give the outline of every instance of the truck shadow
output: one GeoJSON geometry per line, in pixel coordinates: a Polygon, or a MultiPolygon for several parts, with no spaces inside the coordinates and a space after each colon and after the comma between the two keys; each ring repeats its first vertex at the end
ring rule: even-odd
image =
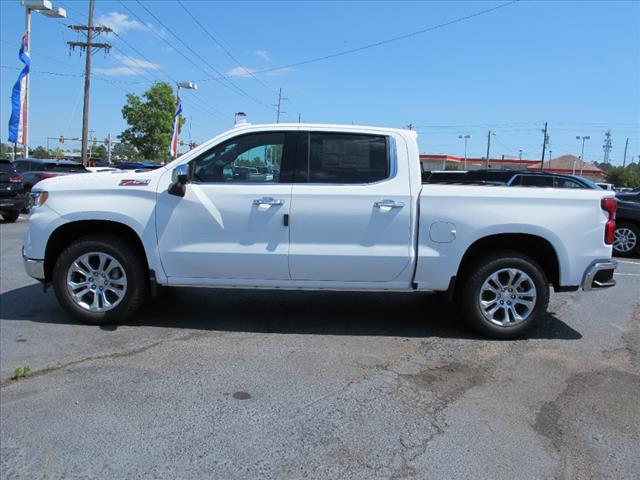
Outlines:
{"type": "MultiPolygon", "coordinates": [[[[480,338],[459,319],[455,309],[438,295],[427,293],[380,293],[247,290],[190,288],[162,289],[158,298],[150,299],[137,315],[125,325],[215,331],[315,335],[383,336],[456,338],[465,339],[480,338]]],[[[52,324],[73,324],[77,323],[60,308],[51,289],[44,295],[40,285],[34,284],[0,294],[0,307],[2,318],[52,324]]],[[[582,335],[550,312],[538,326],[522,339],[547,339],[578,340],[582,335]]],[[[116,324],[98,327],[105,330],[116,330],[116,324]]]]}

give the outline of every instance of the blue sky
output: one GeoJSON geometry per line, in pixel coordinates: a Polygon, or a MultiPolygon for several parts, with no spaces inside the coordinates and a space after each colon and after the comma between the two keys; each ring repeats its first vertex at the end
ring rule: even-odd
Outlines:
{"type": "MultiPolygon", "coordinates": [[[[470,133],[469,156],[485,156],[487,131],[493,130],[491,156],[516,155],[521,148],[525,158],[540,159],[543,122],[548,121],[552,156],[580,151],[576,135],[591,135],[585,146],[585,159],[602,161],[604,132],[608,127],[613,133],[612,161],[621,164],[625,141],[629,137],[628,158],[640,156],[640,2],[519,2],[477,17],[402,40],[318,62],[284,68],[280,67],[396,37],[496,6],[504,2],[183,2],[187,9],[224,46],[224,50],[202,30],[176,1],[142,2],[148,11],[135,1],[95,1],[95,19],[113,27],[119,35],[102,38],[114,46],[109,54],[95,53],[91,95],[91,128],[99,139],[127,128],[120,113],[127,92],[142,93],[154,80],[193,80],[199,89],[183,96],[183,111],[188,121],[180,137],[200,142],[232,126],[235,111],[246,111],[251,123],[274,122],[278,87],[289,100],[283,102],[283,121],[297,121],[299,112],[307,122],[369,124],[399,127],[416,124],[422,153],[463,154],[463,144],[457,135],[470,133]],[[247,71],[273,70],[251,76],[247,71]],[[228,80],[214,80],[222,72],[228,80]]],[[[78,38],[66,25],[85,22],[89,2],[64,0],[52,3],[67,9],[68,18],[60,21],[33,14],[30,145],[46,144],[46,136],[80,137],[84,59],[69,51],[65,42],[78,38]]],[[[21,66],[16,55],[24,25],[24,12],[18,0],[0,1],[0,99],[1,140],[6,141],[11,88],[21,66]]]]}

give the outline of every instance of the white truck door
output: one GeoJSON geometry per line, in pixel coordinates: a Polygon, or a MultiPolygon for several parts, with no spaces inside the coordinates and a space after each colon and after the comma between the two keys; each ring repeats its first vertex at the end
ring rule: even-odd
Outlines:
{"type": "Polygon", "coordinates": [[[305,148],[298,148],[296,163],[296,179],[292,191],[290,234],[290,272],[293,280],[306,280],[348,282],[389,282],[399,276],[410,264],[411,193],[406,164],[399,169],[394,136],[327,132],[309,132],[307,142],[301,142],[305,148]]]}
{"type": "Polygon", "coordinates": [[[287,138],[291,133],[281,131],[252,133],[236,137],[214,147],[190,162],[191,180],[186,186],[185,197],[173,196],[165,189],[158,194],[156,224],[160,257],[166,274],[172,282],[180,283],[189,278],[279,280],[289,280],[288,258],[289,234],[285,221],[290,209],[292,167],[286,167],[289,163],[287,149],[287,138]]]}

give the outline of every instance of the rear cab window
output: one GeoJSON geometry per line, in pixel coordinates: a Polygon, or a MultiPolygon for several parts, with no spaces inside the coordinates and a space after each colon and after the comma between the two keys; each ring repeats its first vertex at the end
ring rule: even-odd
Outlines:
{"type": "Polygon", "coordinates": [[[379,135],[326,132],[310,132],[308,138],[308,149],[305,166],[304,157],[299,158],[299,168],[295,179],[300,182],[332,184],[366,184],[378,182],[389,178],[391,170],[390,166],[389,143],[387,136],[379,135]]]}

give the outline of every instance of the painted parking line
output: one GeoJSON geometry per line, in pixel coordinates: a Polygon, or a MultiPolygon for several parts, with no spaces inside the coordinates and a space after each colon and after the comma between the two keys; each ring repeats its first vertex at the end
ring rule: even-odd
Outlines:
{"type": "Polygon", "coordinates": [[[615,275],[626,276],[633,276],[640,277],[640,274],[634,273],[620,273],[616,272],[615,275]]]}
{"type": "Polygon", "coordinates": [[[615,260],[619,263],[628,264],[636,265],[640,266],[640,261],[621,260],[620,260],[615,260]]]}

